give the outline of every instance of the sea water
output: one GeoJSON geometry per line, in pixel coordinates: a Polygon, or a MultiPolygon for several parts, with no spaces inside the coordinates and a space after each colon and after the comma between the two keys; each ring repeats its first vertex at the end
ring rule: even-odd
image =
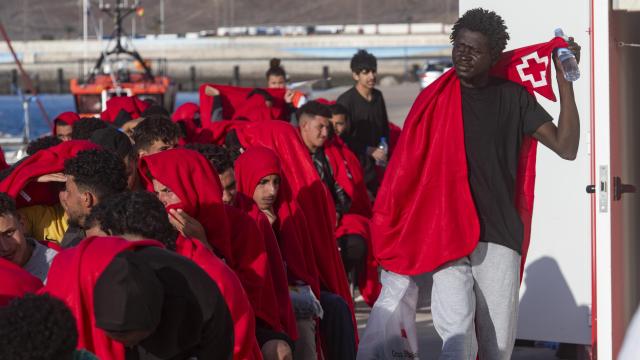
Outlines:
{"type": "MultiPolygon", "coordinates": [[[[21,136],[24,128],[22,101],[19,96],[0,96],[0,136],[5,137],[10,137],[21,136]]],[[[74,101],[72,95],[68,94],[44,94],[38,96],[50,120],[60,113],[67,111],[75,111],[74,101]]],[[[47,134],[51,132],[51,128],[46,121],[36,102],[31,102],[30,107],[30,120],[31,140],[47,134]]],[[[198,92],[179,92],[176,98],[176,108],[186,102],[193,102],[198,103],[198,92]]]]}

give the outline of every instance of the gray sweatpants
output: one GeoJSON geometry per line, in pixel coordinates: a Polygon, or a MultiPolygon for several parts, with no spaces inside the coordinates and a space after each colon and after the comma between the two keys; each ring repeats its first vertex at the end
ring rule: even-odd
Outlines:
{"type": "Polygon", "coordinates": [[[433,275],[433,283],[431,308],[434,325],[443,342],[440,359],[465,360],[476,360],[476,354],[482,360],[509,360],[514,346],[518,312],[520,277],[520,254],[502,245],[480,242],[472,253],[468,256],[446,264],[435,271],[433,275]]]}

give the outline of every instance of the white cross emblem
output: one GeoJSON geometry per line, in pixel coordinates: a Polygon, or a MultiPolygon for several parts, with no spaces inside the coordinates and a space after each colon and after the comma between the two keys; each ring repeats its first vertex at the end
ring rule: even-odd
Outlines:
{"type": "Polygon", "coordinates": [[[547,85],[545,74],[546,69],[549,61],[548,57],[540,58],[536,51],[521,58],[522,63],[516,66],[516,69],[522,81],[522,82],[529,81],[534,88],[542,87],[547,85]],[[531,59],[535,60],[539,64],[544,64],[544,70],[540,72],[540,80],[536,80],[533,74],[529,73],[525,75],[524,69],[528,68],[530,67],[528,61],[531,59]]]}

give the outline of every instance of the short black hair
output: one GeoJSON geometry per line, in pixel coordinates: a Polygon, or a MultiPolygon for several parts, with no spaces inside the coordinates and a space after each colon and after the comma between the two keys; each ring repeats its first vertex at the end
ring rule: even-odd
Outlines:
{"type": "Polygon", "coordinates": [[[350,67],[352,72],[358,74],[364,70],[368,70],[377,71],[377,61],[376,57],[372,54],[363,49],[359,49],[357,53],[353,55],[350,63],[350,67]]]}
{"type": "Polygon", "coordinates": [[[299,108],[296,113],[296,117],[300,120],[303,115],[320,116],[331,119],[332,115],[331,109],[326,105],[316,101],[309,101],[299,108]]]}
{"type": "Polygon", "coordinates": [[[203,144],[194,143],[185,145],[185,148],[197,151],[205,157],[213,166],[218,174],[222,174],[229,169],[233,169],[234,163],[232,156],[231,151],[221,146],[216,145],[212,144],[203,144]]]}
{"type": "Polygon", "coordinates": [[[115,128],[109,127],[110,128],[101,129],[94,132],[89,140],[98,145],[103,149],[109,150],[115,153],[119,157],[124,160],[128,156],[131,158],[135,158],[135,154],[133,146],[128,136],[115,128]]]}
{"type": "Polygon", "coordinates": [[[56,136],[52,135],[44,136],[37,139],[31,141],[28,145],[26,151],[28,155],[32,155],[39,151],[55,146],[63,142],[56,136]]]}
{"type": "Polygon", "coordinates": [[[41,295],[28,294],[23,297],[14,299],[6,307],[0,308],[0,359],[38,360],[72,360],[78,341],[78,335],[75,318],[64,302],[47,294],[41,295]]]}
{"type": "Polygon", "coordinates": [[[450,38],[451,42],[453,43],[462,29],[480,33],[487,37],[489,44],[492,59],[497,59],[506,47],[508,41],[510,37],[503,19],[494,12],[481,8],[474,8],[464,13],[456,22],[453,26],[450,38]]]}
{"type": "Polygon", "coordinates": [[[270,61],[270,66],[266,73],[266,77],[267,79],[271,76],[281,76],[285,78],[286,80],[286,73],[284,69],[281,65],[281,60],[277,58],[272,58],[270,61]]]}
{"type": "Polygon", "coordinates": [[[132,137],[134,141],[136,150],[146,149],[152,145],[155,141],[162,141],[166,143],[178,140],[181,136],[181,131],[178,125],[172,122],[168,117],[161,115],[153,115],[146,118],[137,125],[134,129],[132,137]]]}
{"type": "Polygon", "coordinates": [[[75,183],[80,187],[90,191],[101,201],[107,197],[123,191],[127,188],[127,176],[124,161],[112,152],[108,150],[98,149],[81,151],[73,158],[66,160],[64,164],[64,174],[72,176],[75,183]]]}
{"type": "Polygon", "coordinates": [[[329,105],[332,115],[344,115],[348,117],[349,113],[348,109],[343,105],[339,103],[335,103],[330,105],[329,105]]]}
{"type": "Polygon", "coordinates": [[[97,118],[83,118],[73,123],[72,127],[72,131],[71,138],[75,140],[86,140],[90,138],[93,133],[97,130],[105,128],[109,126],[107,123],[97,118]]]}
{"type": "Polygon", "coordinates": [[[121,193],[110,197],[99,203],[93,208],[85,221],[85,227],[99,226],[101,230],[111,235],[118,236],[126,234],[132,234],[160,241],[171,250],[175,250],[175,244],[177,233],[174,227],[169,222],[165,208],[155,195],[146,191],[134,191],[121,193]]]}
{"type": "Polygon", "coordinates": [[[0,216],[9,215],[18,216],[18,212],[17,211],[15,202],[13,198],[12,198],[7,194],[3,192],[0,192],[0,216]]]}
{"type": "Polygon", "coordinates": [[[171,114],[165,108],[160,105],[153,103],[155,104],[152,104],[143,111],[140,115],[141,117],[145,118],[157,115],[161,116],[170,117],[171,114]]]}

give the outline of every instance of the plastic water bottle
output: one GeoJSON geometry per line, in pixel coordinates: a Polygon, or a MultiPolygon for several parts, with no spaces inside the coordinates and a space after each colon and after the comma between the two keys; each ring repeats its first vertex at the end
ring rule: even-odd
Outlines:
{"type": "MultiPolygon", "coordinates": [[[[564,78],[568,81],[573,81],[579,79],[580,75],[579,68],[576,59],[574,55],[569,49],[565,48],[557,48],[557,55],[559,60],[560,60],[564,75],[564,78]]],[[[561,37],[567,40],[562,29],[559,28],[555,30],[555,37],[561,37]]]]}
{"type": "MultiPolygon", "coordinates": [[[[387,141],[385,137],[381,137],[380,142],[377,147],[382,150],[384,152],[385,156],[388,156],[388,146],[387,141]]],[[[376,160],[376,164],[377,166],[386,167],[388,161],[384,160],[376,160]]]]}

